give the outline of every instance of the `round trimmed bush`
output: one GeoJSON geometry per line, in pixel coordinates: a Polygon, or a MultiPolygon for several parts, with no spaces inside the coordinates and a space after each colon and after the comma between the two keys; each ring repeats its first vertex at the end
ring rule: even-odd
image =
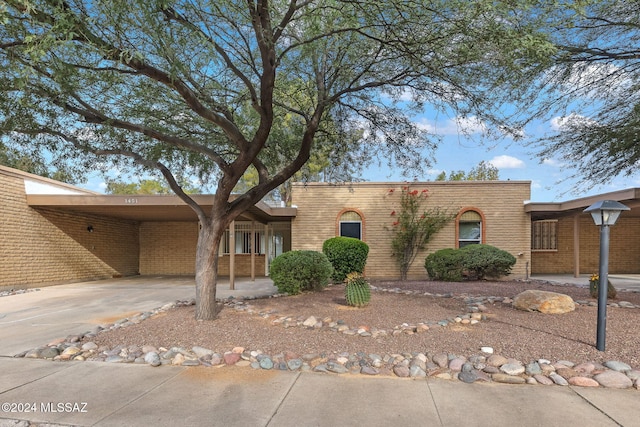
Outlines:
{"type": "Polygon", "coordinates": [[[279,292],[294,295],[306,290],[320,290],[326,286],[329,282],[333,269],[332,265],[324,254],[316,251],[301,250],[286,252],[280,255],[273,260],[270,267],[270,276],[279,292]]]}
{"type": "Polygon", "coordinates": [[[366,243],[356,238],[344,237],[335,237],[324,241],[322,250],[329,260],[334,270],[332,278],[335,282],[343,282],[348,274],[354,272],[363,273],[368,255],[369,247],[366,243]]]}
{"type": "Polygon", "coordinates": [[[507,252],[490,245],[482,244],[474,244],[463,247],[459,250],[463,253],[463,262],[465,273],[471,278],[481,280],[487,277],[496,278],[510,274],[513,266],[516,262],[516,257],[507,252]]]}
{"type": "Polygon", "coordinates": [[[434,280],[453,281],[460,281],[463,277],[463,255],[458,249],[446,248],[437,251],[427,256],[425,260],[425,267],[430,278],[434,280]]]}
{"type": "Polygon", "coordinates": [[[435,280],[454,281],[459,281],[463,279],[471,279],[482,280],[487,277],[496,278],[510,274],[511,269],[516,262],[515,257],[507,252],[486,244],[472,244],[459,249],[444,249],[434,252],[425,258],[425,267],[430,278],[435,280]]]}

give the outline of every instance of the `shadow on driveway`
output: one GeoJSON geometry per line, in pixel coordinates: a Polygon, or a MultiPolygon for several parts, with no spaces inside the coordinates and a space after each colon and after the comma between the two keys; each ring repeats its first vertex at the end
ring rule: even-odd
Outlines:
{"type": "MultiPolygon", "coordinates": [[[[131,277],[77,283],[45,287],[39,290],[0,298],[0,356],[9,356],[44,345],[55,339],[87,332],[99,325],[109,323],[180,300],[189,300],[195,298],[195,287],[194,278],[189,276],[137,276],[131,277]]],[[[269,278],[257,278],[254,283],[249,279],[236,279],[235,290],[229,290],[229,282],[223,278],[219,283],[217,289],[217,298],[263,296],[276,293],[276,289],[269,278]]]]}

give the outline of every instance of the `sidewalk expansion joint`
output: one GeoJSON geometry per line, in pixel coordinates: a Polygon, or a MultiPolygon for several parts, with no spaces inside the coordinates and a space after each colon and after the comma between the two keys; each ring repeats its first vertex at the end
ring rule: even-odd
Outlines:
{"type": "Polygon", "coordinates": [[[612,421],[616,425],[620,427],[624,427],[624,425],[615,420],[615,419],[592,402],[580,393],[579,393],[577,389],[573,387],[569,387],[578,397],[584,401],[589,405],[612,421]]]}
{"type": "Polygon", "coordinates": [[[273,413],[267,422],[265,426],[265,427],[269,427],[282,406],[295,386],[297,382],[301,375],[301,372],[296,372],[294,381],[292,381],[291,385],[287,391],[278,404],[273,413]]]}

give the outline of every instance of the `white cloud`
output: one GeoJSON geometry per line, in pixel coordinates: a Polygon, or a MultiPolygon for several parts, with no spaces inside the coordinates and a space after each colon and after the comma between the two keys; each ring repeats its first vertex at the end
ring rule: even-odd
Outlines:
{"type": "Polygon", "coordinates": [[[415,96],[407,87],[402,89],[388,90],[381,92],[382,99],[390,101],[399,102],[410,102],[414,101],[415,96]]]}
{"type": "Polygon", "coordinates": [[[506,155],[495,156],[492,160],[491,159],[488,163],[499,169],[511,169],[526,168],[525,163],[521,160],[512,156],[506,155]]]}
{"type": "Polygon", "coordinates": [[[413,101],[414,100],[414,96],[409,90],[405,89],[404,89],[400,95],[399,97],[400,101],[409,102],[413,101]]]}
{"type": "Polygon", "coordinates": [[[623,72],[618,66],[608,63],[587,62],[575,64],[572,69],[569,77],[564,86],[565,91],[574,94],[591,98],[601,98],[611,96],[620,95],[623,89],[627,87],[631,83],[627,77],[627,73],[623,72]]]}
{"type": "Polygon", "coordinates": [[[547,158],[545,159],[543,159],[542,164],[545,165],[553,167],[563,167],[564,165],[565,164],[555,159],[547,158]]]}
{"type": "Polygon", "coordinates": [[[459,129],[461,129],[462,133],[467,134],[482,133],[486,131],[487,127],[481,120],[474,116],[469,117],[457,117],[456,120],[459,129]]]}
{"type": "Polygon", "coordinates": [[[470,135],[483,133],[487,131],[487,125],[474,115],[469,117],[458,117],[446,120],[443,124],[425,119],[423,119],[416,123],[419,128],[433,134],[442,135],[470,135]]]}
{"type": "Polygon", "coordinates": [[[436,127],[429,121],[424,119],[420,121],[415,123],[418,128],[429,133],[434,134],[436,133],[436,127]]]}
{"type": "Polygon", "coordinates": [[[555,131],[563,131],[567,130],[572,125],[577,125],[584,126],[595,125],[597,122],[585,116],[574,113],[572,113],[567,116],[559,116],[555,117],[550,120],[551,129],[555,131]]]}
{"type": "Polygon", "coordinates": [[[567,117],[563,116],[559,116],[552,118],[550,121],[551,129],[555,131],[557,131],[561,130],[564,126],[567,120],[567,117]]]}
{"type": "Polygon", "coordinates": [[[444,172],[444,170],[436,169],[430,169],[426,171],[426,174],[430,176],[436,176],[444,172]]]}

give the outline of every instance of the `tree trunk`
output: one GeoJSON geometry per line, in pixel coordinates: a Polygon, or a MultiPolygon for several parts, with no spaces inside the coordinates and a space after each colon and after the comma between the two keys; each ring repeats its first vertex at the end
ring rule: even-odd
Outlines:
{"type": "Polygon", "coordinates": [[[214,320],[222,307],[216,303],[216,289],[218,273],[218,261],[219,245],[224,232],[224,227],[220,223],[209,220],[206,224],[200,223],[196,254],[195,283],[196,281],[196,320],[214,320]]]}

